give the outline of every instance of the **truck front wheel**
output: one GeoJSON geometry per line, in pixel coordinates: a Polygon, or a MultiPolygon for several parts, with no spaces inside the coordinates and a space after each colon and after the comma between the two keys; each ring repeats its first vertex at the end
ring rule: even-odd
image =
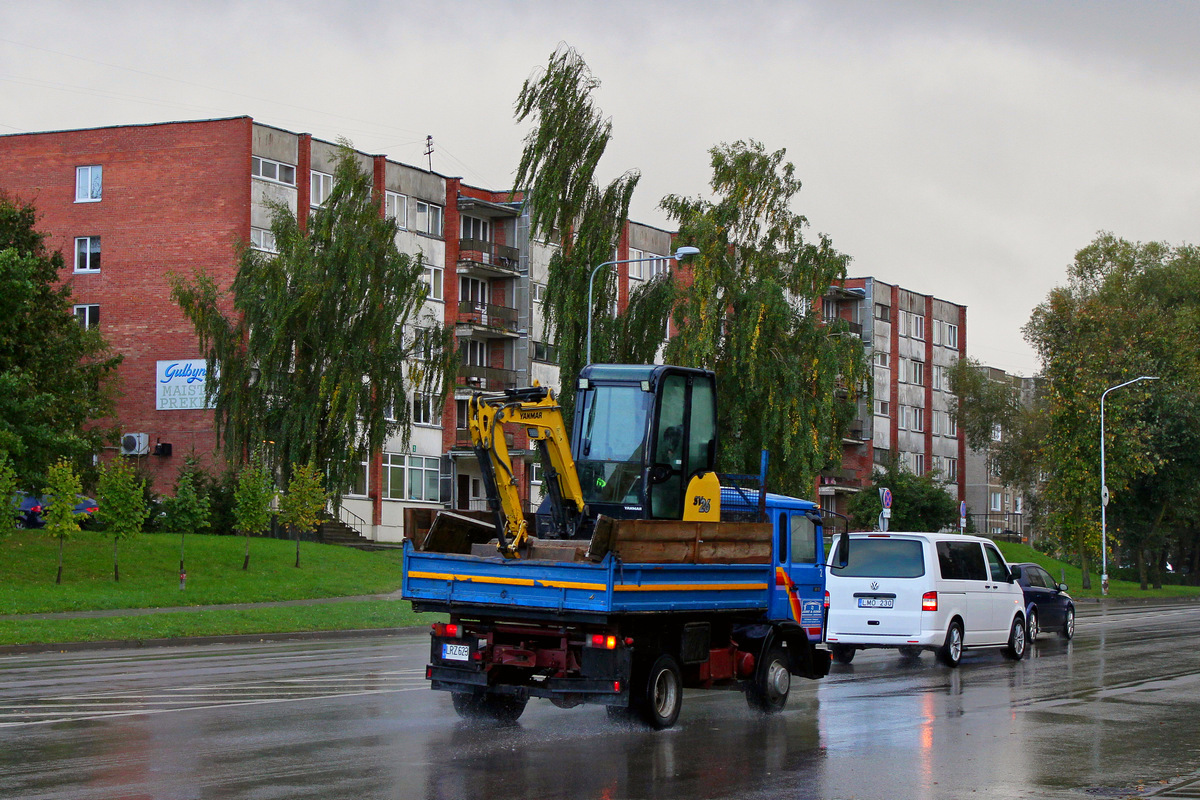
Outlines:
{"type": "Polygon", "coordinates": [[[653,728],[661,730],[674,726],[680,713],[682,702],[682,680],[680,668],[675,658],[669,654],[662,654],[652,664],[648,672],[641,701],[638,705],[644,721],[653,728]]]}
{"type": "Polygon", "coordinates": [[[508,724],[515,723],[524,711],[529,698],[507,695],[460,693],[456,692],[452,694],[452,703],[457,715],[466,720],[487,720],[508,724]]]}
{"type": "Polygon", "coordinates": [[[787,652],[782,648],[774,645],[767,652],[757,670],[753,682],[747,686],[746,697],[750,706],[765,713],[777,713],[783,710],[786,704],[790,689],[790,675],[787,652]]]}

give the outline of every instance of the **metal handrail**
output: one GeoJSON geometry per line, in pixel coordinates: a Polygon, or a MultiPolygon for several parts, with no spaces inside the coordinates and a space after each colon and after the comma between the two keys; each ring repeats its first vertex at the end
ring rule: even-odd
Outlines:
{"type": "Polygon", "coordinates": [[[367,524],[365,520],[352,512],[343,505],[340,505],[337,510],[340,520],[349,527],[355,530],[358,535],[367,538],[365,531],[367,524]]]}

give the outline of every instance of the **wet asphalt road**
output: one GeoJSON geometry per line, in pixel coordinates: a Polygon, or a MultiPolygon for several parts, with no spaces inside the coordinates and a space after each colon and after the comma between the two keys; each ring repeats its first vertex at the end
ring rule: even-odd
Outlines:
{"type": "Polygon", "coordinates": [[[913,666],[888,651],[867,651],[820,682],[799,681],[782,716],[756,717],[736,692],[687,692],[679,726],[663,733],[613,725],[600,708],[561,709],[533,700],[516,728],[471,727],[457,721],[446,695],[429,691],[422,676],[428,645],[423,633],[333,641],[213,645],[0,656],[0,797],[33,800],[260,798],[877,798],[1200,797],[1200,604],[1082,610],[1074,643],[1043,636],[1027,660],[1013,665],[994,650],[967,654],[957,672],[938,665],[929,653],[913,666]]]}

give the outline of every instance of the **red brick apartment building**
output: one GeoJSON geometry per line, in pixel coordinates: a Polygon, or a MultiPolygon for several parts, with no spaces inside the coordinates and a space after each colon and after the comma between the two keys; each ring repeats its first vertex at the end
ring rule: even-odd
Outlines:
{"type": "Polygon", "coordinates": [[[954,488],[956,500],[966,500],[966,444],[950,414],[953,399],[946,370],[966,353],[967,314],[964,306],[889,284],[872,277],[847,278],[839,287],[831,287],[822,302],[825,318],[841,317],[851,323],[851,330],[861,336],[873,369],[871,408],[863,401],[854,425],[845,440],[841,469],[824,473],[819,480],[818,492],[822,507],[845,514],[849,498],[869,481],[874,466],[887,463],[893,451],[903,466],[920,475],[931,471],[954,488]]]}
{"type": "MultiPolygon", "coordinates": [[[[328,197],[338,145],[238,117],[223,119],[0,136],[0,190],[36,205],[50,248],[63,250],[80,322],[99,326],[115,351],[124,354],[117,417],[124,436],[112,453],[142,459],[160,492],[172,487],[185,455],[194,453],[210,467],[219,469],[211,410],[203,407],[202,357],[191,325],[170,299],[168,275],[204,270],[225,287],[234,279],[238,243],[272,251],[268,200],[284,201],[302,223],[328,197]]],[[[453,326],[464,358],[453,397],[440,409],[422,397],[413,398],[414,428],[409,449],[403,452],[398,437],[367,463],[344,503],[347,516],[369,538],[388,542],[402,538],[405,507],[478,506],[482,501],[479,471],[464,428],[466,399],[475,387],[494,390],[539,380],[546,385],[558,385],[554,345],[543,340],[541,301],[553,244],[529,239],[527,220],[506,192],[463,185],[461,180],[371,154],[357,153],[361,165],[372,174],[387,213],[399,222],[398,245],[403,252],[424,254],[431,293],[425,310],[436,320],[453,326]]],[[[625,266],[618,271],[622,305],[631,284],[665,267],[673,236],[666,231],[630,222],[615,256],[620,259],[662,256],[662,260],[625,266]]],[[[512,442],[522,496],[538,494],[538,475],[520,431],[512,442]]]]}

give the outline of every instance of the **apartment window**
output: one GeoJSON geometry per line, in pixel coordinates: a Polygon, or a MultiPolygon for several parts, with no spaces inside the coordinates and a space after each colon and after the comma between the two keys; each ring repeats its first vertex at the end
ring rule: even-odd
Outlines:
{"type": "Polygon", "coordinates": [[[439,500],[439,459],[435,457],[414,456],[410,455],[408,459],[408,495],[407,499],[411,500],[435,502],[439,500]]]}
{"type": "Polygon", "coordinates": [[[350,477],[349,482],[345,492],[346,496],[364,497],[367,496],[368,484],[368,464],[365,462],[359,462],[350,477]]]}
{"type": "Polygon", "coordinates": [[[540,488],[543,483],[543,468],[541,463],[532,461],[529,465],[529,476],[531,488],[537,488],[540,494],[540,488]]]}
{"type": "Polygon", "coordinates": [[[873,460],[875,464],[886,466],[890,461],[890,452],[884,448],[877,448],[873,448],[873,460]]]}
{"type": "Polygon", "coordinates": [[[957,424],[953,414],[946,411],[944,435],[951,437],[957,437],[957,424]]]}
{"type": "Polygon", "coordinates": [[[407,215],[408,205],[408,197],[402,194],[385,190],[385,215],[389,218],[394,219],[399,229],[407,229],[408,223],[407,215]]]}
{"type": "Polygon", "coordinates": [[[102,181],[103,167],[98,165],[76,167],[76,202],[99,202],[102,198],[102,181]]]}
{"type": "Polygon", "coordinates": [[[931,414],[931,422],[932,432],[935,436],[941,434],[942,428],[943,412],[934,410],[931,414]]]}
{"type": "Polygon", "coordinates": [[[479,307],[485,306],[488,302],[489,292],[488,284],[484,281],[478,279],[465,277],[460,277],[460,287],[459,294],[460,302],[470,302],[479,307]]]}
{"type": "Polygon", "coordinates": [[[75,272],[96,272],[100,270],[101,240],[100,236],[91,236],[87,237],[76,237],[75,242],[75,272]]]}
{"type": "Polygon", "coordinates": [[[456,399],[455,403],[456,409],[456,429],[465,431],[469,429],[469,401],[465,399],[456,399]]]}
{"type": "Polygon", "coordinates": [[[436,339],[436,332],[430,328],[416,327],[413,334],[413,357],[419,360],[428,361],[437,357],[440,353],[440,347],[436,339]]]}
{"type": "Polygon", "coordinates": [[[412,418],[414,424],[439,426],[441,422],[441,408],[437,405],[437,395],[419,392],[414,394],[412,405],[412,418]]]}
{"type": "Polygon", "coordinates": [[[442,267],[425,262],[425,265],[423,278],[429,287],[428,299],[440,301],[444,299],[443,291],[444,271],[442,267]]]}
{"type": "Polygon", "coordinates": [[[910,374],[909,383],[923,385],[924,381],[924,363],[916,360],[910,360],[910,374]]]}
{"type": "Polygon", "coordinates": [[[910,332],[913,339],[925,340],[925,318],[921,315],[909,313],[910,325],[910,332]]]}
{"type": "Polygon", "coordinates": [[[944,344],[945,346],[957,349],[958,347],[958,326],[950,323],[946,323],[945,328],[944,344]]]}
{"type": "Polygon", "coordinates": [[[443,210],[440,206],[417,200],[416,205],[415,231],[435,236],[443,236],[443,210]]]}
{"type": "Polygon", "coordinates": [[[464,215],[461,220],[462,226],[461,238],[466,240],[491,241],[490,234],[490,225],[488,220],[464,215]]]}
{"type": "Polygon", "coordinates": [[[278,253],[274,236],[270,230],[252,227],[250,233],[250,245],[252,249],[272,253],[278,253]]]}
{"type": "Polygon", "coordinates": [[[323,206],[328,199],[332,191],[333,185],[333,175],[314,170],[311,172],[310,195],[310,205],[315,208],[323,206]]]}
{"type": "Polygon", "coordinates": [[[998,442],[1002,441],[1002,426],[999,424],[994,424],[992,430],[991,437],[992,441],[998,442]]]}
{"type": "MultiPolygon", "coordinates": [[[[642,280],[645,276],[645,269],[644,271],[645,262],[628,263],[628,274],[630,279],[642,280]]],[[[629,259],[640,259],[644,257],[643,251],[638,249],[629,249],[629,259]]]]}
{"type": "Polygon", "coordinates": [[[384,499],[401,500],[405,499],[405,456],[401,454],[389,453],[383,453],[383,459],[381,495],[384,499]]]}
{"type": "Polygon", "coordinates": [[[294,166],[269,159],[253,156],[252,161],[251,176],[278,183],[294,186],[296,182],[294,166]]]}
{"type": "Polygon", "coordinates": [[[945,467],[945,476],[948,481],[957,481],[958,477],[958,458],[947,457],[944,459],[945,467]]]}
{"type": "Polygon", "coordinates": [[[1018,514],[1023,514],[1023,497],[1019,495],[1014,498],[1014,512],[1018,514]]]}
{"type": "Polygon", "coordinates": [[[99,305],[95,304],[89,304],[87,305],[75,305],[73,308],[74,315],[81,326],[85,329],[90,329],[98,327],[99,321],[99,305]]]}
{"type": "Polygon", "coordinates": [[[885,351],[875,351],[873,354],[873,361],[875,367],[888,368],[890,364],[890,354],[885,351]]]}
{"type": "Polygon", "coordinates": [[[878,303],[874,304],[874,318],[882,322],[891,322],[890,306],[878,303]]]}
{"type": "Polygon", "coordinates": [[[1000,492],[990,492],[990,498],[989,511],[998,512],[1002,510],[1002,496],[1000,492]]]}
{"type": "Polygon", "coordinates": [[[645,253],[644,258],[651,258],[654,260],[647,262],[642,262],[648,266],[648,276],[652,278],[665,274],[669,268],[669,257],[649,253],[645,253]]]}
{"type": "Polygon", "coordinates": [[[902,430],[908,430],[911,424],[911,416],[912,408],[909,406],[901,404],[899,408],[900,413],[898,419],[898,428],[902,430]]]}
{"type": "Polygon", "coordinates": [[[472,366],[489,366],[489,351],[488,342],[479,340],[468,339],[463,341],[461,351],[464,364],[472,366]]]}
{"type": "Polygon", "coordinates": [[[558,349],[556,345],[548,344],[544,342],[534,341],[534,360],[554,364],[558,364],[558,349]]]}
{"type": "Polygon", "coordinates": [[[925,474],[925,455],[917,453],[911,455],[911,467],[914,474],[919,476],[925,474]]]}
{"type": "Polygon", "coordinates": [[[546,291],[546,284],[534,282],[531,285],[531,298],[533,302],[543,303],[546,291]]]}
{"type": "Polygon", "coordinates": [[[918,407],[913,407],[912,411],[911,422],[912,422],[910,430],[917,432],[924,432],[925,428],[924,419],[925,413],[925,409],[918,407]]]}
{"type": "Polygon", "coordinates": [[[932,469],[933,473],[940,476],[943,470],[943,457],[939,455],[933,455],[931,458],[932,469]]]}
{"type": "Polygon", "coordinates": [[[873,401],[874,405],[874,415],[888,416],[890,413],[890,401],[876,399],[873,401]]]}

